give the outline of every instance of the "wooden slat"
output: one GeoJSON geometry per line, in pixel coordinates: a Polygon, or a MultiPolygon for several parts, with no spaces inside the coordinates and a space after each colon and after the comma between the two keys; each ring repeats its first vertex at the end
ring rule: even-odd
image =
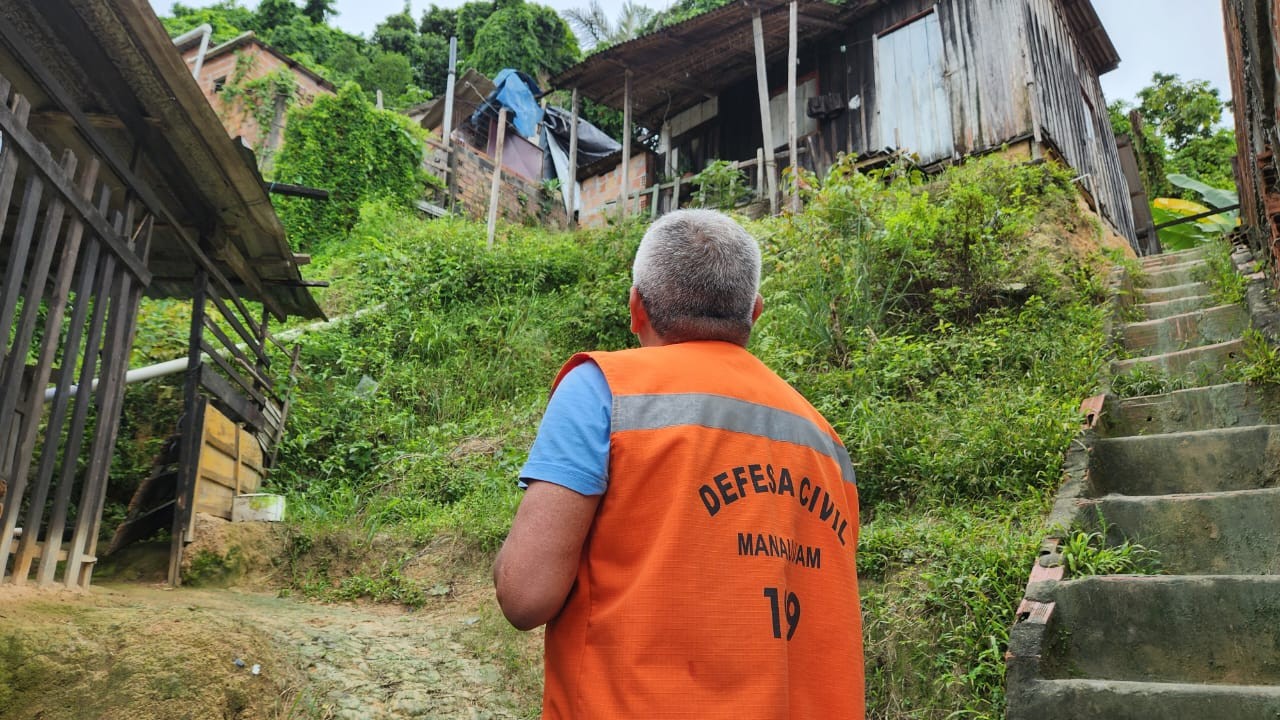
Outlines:
{"type": "MultiPolygon", "coordinates": [[[[18,164],[18,148],[6,141],[0,152],[0,228],[4,228],[7,220],[13,188],[16,180],[18,164]]],[[[15,121],[20,124],[25,124],[28,118],[30,109],[28,101],[22,95],[14,95],[11,112],[15,121]]],[[[2,100],[7,96],[9,88],[9,81],[1,76],[4,92],[0,93],[0,106],[7,106],[2,100]]]]}
{"type": "Polygon", "coordinates": [[[208,295],[209,302],[214,305],[220,314],[243,340],[246,345],[264,362],[269,362],[258,338],[256,332],[257,326],[250,318],[250,314],[238,315],[230,310],[226,303],[224,296],[214,288],[210,287],[208,295]]]}
{"type": "Polygon", "coordinates": [[[65,176],[53,161],[46,148],[32,135],[18,124],[14,113],[0,104],[0,127],[6,134],[6,146],[10,141],[17,146],[33,168],[38,171],[41,177],[63,193],[63,197],[98,234],[106,246],[117,259],[124,264],[135,277],[144,283],[149,283],[151,275],[142,262],[129,250],[122,237],[114,234],[101,213],[95,212],[90,204],[73,192],[74,182],[65,176]]]}
{"type": "Polygon", "coordinates": [[[271,427],[259,408],[237,391],[231,383],[205,365],[202,369],[200,375],[200,384],[225,405],[230,412],[234,413],[238,420],[258,429],[265,429],[271,427]]]}
{"type": "MultiPolygon", "coordinates": [[[[59,261],[59,270],[47,303],[48,311],[41,345],[24,413],[28,417],[36,417],[44,404],[44,389],[48,384],[62,335],[62,324],[76,267],[79,262],[84,225],[76,215],[72,214],[59,261]]],[[[69,400],[68,386],[73,378],[74,362],[64,362],[58,385],[59,393],[55,398],[48,422],[49,434],[43,450],[30,507],[44,508],[58,448],[56,441],[60,434],[69,400]]],[[[15,476],[26,478],[33,459],[34,447],[39,429],[37,422],[25,426],[19,440],[15,476]]],[[[64,357],[74,357],[78,352],[81,333],[87,315],[88,303],[78,303],[66,335],[64,357]]],[[[14,573],[25,578],[29,569],[28,555],[38,549],[33,535],[19,543],[14,573]]],[[[84,197],[90,197],[100,167],[96,159],[91,159],[81,179],[78,191],[84,197]]],[[[94,262],[90,262],[82,275],[83,297],[91,292],[94,262]]],[[[36,527],[29,521],[26,527],[36,527]]]]}
{"type": "Polygon", "coordinates": [[[245,377],[243,373],[237,372],[235,368],[213,348],[202,340],[201,349],[217,367],[223,371],[235,384],[239,386],[245,395],[260,407],[267,405],[268,401],[264,396],[254,385],[253,381],[245,377]]]}
{"type": "MultiPolygon", "coordinates": [[[[242,351],[210,317],[206,315],[204,326],[213,334],[220,344],[220,349],[213,350],[219,354],[225,351],[231,353],[232,357],[241,365],[247,368],[254,379],[264,387],[269,389],[272,385],[270,379],[259,373],[249,357],[242,351]]],[[[207,345],[208,348],[213,349],[213,345],[207,345]]]]}
{"type": "MultiPolygon", "coordinates": [[[[44,183],[39,177],[28,177],[17,222],[17,228],[12,240],[6,271],[0,286],[0,343],[6,343],[11,335],[12,326],[26,270],[27,261],[35,231],[41,198],[44,190],[44,183]]],[[[13,352],[9,357],[9,362],[21,364],[25,358],[13,352]]]]}
{"type": "MultiPolygon", "coordinates": [[[[92,494],[87,493],[87,524],[82,540],[78,533],[73,540],[68,556],[67,584],[71,587],[73,582],[83,588],[89,587],[96,560],[96,550],[108,484],[110,462],[118,437],[130,351],[136,334],[139,303],[145,286],[126,274],[120,272],[123,307],[113,307],[114,320],[118,323],[111,344],[110,355],[118,360],[119,366],[113,368],[103,396],[110,404],[99,416],[99,429],[103,418],[107,419],[108,429],[94,454],[101,464],[95,468],[92,462],[86,474],[94,484],[92,494]]],[[[141,242],[132,248],[145,264],[150,252],[153,216],[149,216],[140,229],[141,242]]],[[[127,207],[124,222],[124,229],[132,228],[137,204],[132,202],[127,207]]],[[[136,236],[130,241],[132,246],[139,238],[136,236]]]]}
{"type": "Polygon", "coordinates": [[[192,313],[188,346],[188,368],[184,384],[184,413],[180,436],[180,455],[175,492],[176,499],[171,536],[171,546],[168,579],[171,586],[178,586],[181,582],[180,568],[187,527],[192,517],[192,506],[197,475],[198,453],[204,426],[203,413],[208,401],[199,396],[202,371],[201,344],[208,287],[207,273],[202,269],[197,269],[193,284],[192,313]]]}
{"type": "MultiPolygon", "coordinates": [[[[88,296],[94,300],[86,341],[84,347],[71,421],[67,434],[67,441],[61,452],[63,460],[57,481],[57,494],[46,534],[46,538],[56,538],[59,543],[64,530],[77,467],[73,458],[78,458],[83,443],[89,409],[94,394],[88,391],[99,368],[99,354],[106,317],[107,304],[99,301],[108,291],[115,272],[116,259],[113,253],[105,252],[100,238],[95,235],[91,240],[91,257],[96,260],[96,272],[87,273],[93,278],[93,288],[88,296]]],[[[56,566],[49,555],[42,557],[36,580],[42,585],[53,583],[56,566]]],[[[101,194],[103,209],[107,207],[110,195],[107,189],[103,188],[101,194]]],[[[63,364],[74,365],[74,360],[64,353],[63,364]]]]}
{"type": "MultiPolygon", "coordinates": [[[[65,585],[70,588],[81,586],[85,575],[85,565],[93,562],[89,547],[96,538],[95,533],[105,495],[110,462],[119,426],[118,420],[129,356],[127,344],[131,340],[133,323],[136,317],[136,305],[130,302],[134,295],[131,276],[117,266],[111,275],[106,295],[107,324],[105,330],[95,403],[96,407],[96,422],[87,465],[65,572],[65,585]]],[[[128,203],[125,214],[116,212],[113,219],[113,227],[121,238],[132,224],[133,204],[128,203]]],[[[101,304],[104,299],[100,296],[95,304],[101,304]]]]}
{"type": "MultiPolygon", "coordinates": [[[[64,219],[64,204],[55,196],[49,203],[45,215],[45,220],[26,279],[26,289],[22,312],[13,344],[9,352],[10,362],[5,364],[0,375],[0,418],[8,418],[18,408],[19,392],[24,373],[24,361],[27,356],[41,308],[40,300],[44,292],[46,282],[64,219]]],[[[63,155],[62,166],[73,176],[76,163],[74,155],[67,151],[63,155]]],[[[24,424],[34,422],[31,415],[24,414],[24,424]]],[[[5,338],[9,337],[7,333],[0,336],[5,338]]]]}

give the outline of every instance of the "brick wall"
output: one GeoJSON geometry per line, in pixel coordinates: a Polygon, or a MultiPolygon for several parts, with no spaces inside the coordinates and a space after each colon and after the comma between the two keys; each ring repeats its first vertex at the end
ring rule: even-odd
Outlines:
{"type": "MultiPolygon", "coordinates": [[[[253,58],[251,68],[240,82],[256,79],[289,65],[256,42],[249,42],[232,51],[223,52],[205,59],[198,82],[207,99],[213,107],[231,137],[242,137],[245,145],[251,148],[273,150],[277,148],[266,148],[265,140],[271,128],[261,128],[239,100],[226,102],[224,96],[219,92],[220,84],[229,82],[234,78],[238,56],[247,55],[253,58]]],[[[308,105],[321,93],[332,94],[330,90],[305,73],[290,69],[297,85],[295,104],[308,105]]],[[[194,63],[196,47],[183,54],[189,66],[194,63]]],[[[279,120],[280,125],[278,137],[282,143],[285,119],[283,115],[279,120]]]]}
{"type": "MultiPolygon", "coordinates": [[[[605,225],[607,216],[617,214],[617,204],[621,190],[622,165],[620,163],[611,170],[581,181],[581,204],[579,214],[579,225],[592,227],[605,225]]],[[[630,183],[629,191],[633,193],[652,184],[654,178],[649,169],[657,164],[651,153],[642,148],[634,149],[629,166],[630,183]]],[[[646,195],[639,198],[638,211],[635,199],[629,211],[633,214],[649,212],[650,197],[646,195]]]]}
{"type": "MultiPolygon", "coordinates": [[[[539,203],[544,195],[540,185],[528,181],[515,174],[504,171],[499,188],[498,216],[509,223],[530,224],[559,229],[567,228],[568,223],[562,197],[558,191],[550,195],[549,203],[539,203]],[[542,213],[542,204],[549,204],[549,213],[542,213]]],[[[490,193],[494,165],[493,159],[481,151],[461,143],[454,143],[452,147],[455,185],[455,210],[478,220],[486,220],[488,215],[490,193]]]]}

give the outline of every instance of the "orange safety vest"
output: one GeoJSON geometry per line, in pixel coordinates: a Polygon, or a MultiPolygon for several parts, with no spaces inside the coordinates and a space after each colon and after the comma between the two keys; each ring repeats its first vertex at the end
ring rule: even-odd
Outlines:
{"type": "Polygon", "coordinates": [[[864,717],[863,651],[855,559],[858,530],[857,491],[849,458],[833,429],[805,399],[746,350],[725,342],[691,342],[659,347],[576,355],[556,378],[589,358],[600,367],[613,395],[608,484],[587,537],[574,586],[562,611],[546,628],[544,719],[690,718],[860,720],[864,717]]]}

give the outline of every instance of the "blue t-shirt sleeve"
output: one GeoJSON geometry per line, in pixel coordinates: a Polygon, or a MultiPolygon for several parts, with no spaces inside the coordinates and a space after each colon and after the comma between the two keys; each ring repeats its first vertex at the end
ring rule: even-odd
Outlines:
{"type": "Polygon", "coordinates": [[[600,368],[594,362],[583,362],[565,375],[551,397],[526,463],[519,472],[520,486],[525,487],[528,480],[551,482],[584,495],[600,495],[606,491],[608,479],[608,460],[610,443],[612,394],[600,368]]]}

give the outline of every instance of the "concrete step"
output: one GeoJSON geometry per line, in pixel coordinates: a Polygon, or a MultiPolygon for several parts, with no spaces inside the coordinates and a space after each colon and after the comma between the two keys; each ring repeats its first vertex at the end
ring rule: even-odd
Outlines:
{"type": "Polygon", "coordinates": [[[1248,490],[1276,487],[1280,476],[1280,424],[1259,426],[1104,439],[1097,440],[1090,454],[1085,497],[1097,498],[1112,494],[1144,496],[1248,490]]]}
{"type": "Polygon", "coordinates": [[[1182,350],[1113,362],[1111,368],[1112,375],[1123,375],[1141,366],[1171,376],[1185,378],[1194,386],[1204,386],[1227,381],[1226,371],[1233,362],[1242,357],[1244,342],[1238,338],[1229,341],[1182,350]]]}
{"type": "Polygon", "coordinates": [[[1118,437],[1204,430],[1280,423],[1280,394],[1266,386],[1253,386],[1242,383],[1230,383],[1155,395],[1130,398],[1109,404],[1099,426],[1103,437],[1118,437]]]}
{"type": "Polygon", "coordinates": [[[1135,293],[1141,303],[1152,303],[1211,294],[1211,286],[1206,282],[1192,282],[1167,287],[1139,288],[1135,293]]]}
{"type": "Polygon", "coordinates": [[[1159,254],[1142,258],[1140,262],[1141,266],[1148,272],[1161,268],[1184,263],[1203,261],[1207,252],[1205,248],[1192,248],[1194,249],[1159,254]]]}
{"type": "Polygon", "coordinates": [[[1155,302],[1139,303],[1135,307],[1149,319],[1158,319],[1210,308],[1217,304],[1217,300],[1208,294],[1198,296],[1155,302]]]}
{"type": "Polygon", "coordinates": [[[1129,540],[1158,552],[1161,571],[1178,575],[1280,575],[1280,545],[1274,538],[1277,522],[1280,518],[1280,487],[1267,489],[1197,494],[1181,494],[1149,497],[1107,496],[1085,503],[1078,514],[1087,529],[1106,530],[1108,543],[1115,546],[1129,540]]]}
{"type": "Polygon", "coordinates": [[[1181,264],[1163,267],[1157,270],[1150,270],[1145,276],[1143,284],[1144,288],[1149,289],[1164,288],[1194,283],[1204,280],[1207,266],[1201,261],[1196,261],[1181,264]]]}
{"type": "Polygon", "coordinates": [[[1077,679],[1073,680],[1039,680],[1031,682],[1023,692],[1009,694],[1007,719],[1012,720],[1071,720],[1094,719],[1119,720],[1273,720],[1280,717],[1280,687],[1265,685],[1248,686],[1134,682],[1077,679]]]}
{"type": "Polygon", "coordinates": [[[1226,685],[1280,685],[1280,576],[1101,576],[1068,581],[1034,583],[1028,587],[1028,598],[1054,604],[1040,663],[1043,680],[1085,679],[1161,683],[1202,683],[1226,685]]]}
{"type": "Polygon", "coordinates": [[[1203,310],[1125,325],[1122,331],[1122,340],[1126,350],[1147,355],[1171,352],[1193,347],[1219,343],[1233,339],[1240,338],[1249,325],[1249,314],[1242,305],[1223,305],[1203,310]]]}

